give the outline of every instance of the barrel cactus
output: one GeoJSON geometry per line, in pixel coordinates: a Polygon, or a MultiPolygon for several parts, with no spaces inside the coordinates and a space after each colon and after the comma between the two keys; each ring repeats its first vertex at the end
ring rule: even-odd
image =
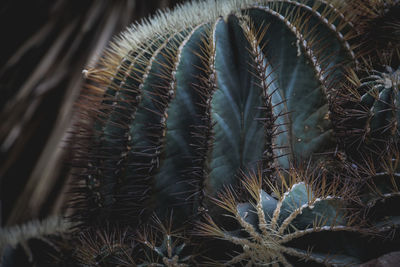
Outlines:
{"type": "MultiPolygon", "coordinates": [[[[226,185],[237,185],[240,171],[253,169],[260,165],[265,179],[274,179],[276,169],[289,167],[290,163],[308,160],[314,153],[334,150],[336,145],[329,110],[329,98],[334,86],[343,74],[343,66],[356,64],[355,52],[350,42],[356,33],[340,8],[324,1],[210,1],[187,4],[174,12],[160,15],[151,21],[125,32],[106,55],[102,67],[89,71],[89,91],[96,101],[88,103],[87,113],[93,120],[82,135],[86,142],[79,148],[86,160],[78,177],[80,199],[76,203],[78,220],[89,224],[113,220],[129,224],[143,222],[155,212],[162,217],[173,209],[175,214],[189,219],[209,208],[208,197],[213,197],[226,185]]],[[[80,166],[83,161],[78,157],[80,166]]]]}
{"type": "Polygon", "coordinates": [[[76,236],[68,241],[82,250],[71,255],[79,265],[99,265],[184,266],[203,263],[204,257],[226,265],[300,265],[310,260],[314,264],[339,265],[357,264],[393,249],[400,239],[394,229],[399,226],[398,215],[390,208],[381,210],[389,201],[392,208],[398,202],[399,186],[397,142],[398,136],[398,82],[392,82],[399,72],[375,73],[361,82],[349,85],[365,66],[357,19],[351,13],[351,5],[342,1],[314,0],[255,0],[211,1],[188,3],[171,12],[160,13],[152,19],[130,28],[114,41],[98,66],[84,71],[88,81],[79,105],[82,117],[76,128],[73,192],[69,206],[76,236]],[[151,231],[139,232],[150,224],[154,215],[162,221],[171,216],[171,223],[186,230],[175,236],[165,226],[158,235],[151,231]],[[372,233],[386,237],[390,231],[395,240],[388,242],[375,236],[382,248],[373,252],[369,239],[372,233]],[[192,252],[191,242],[210,244],[214,251],[192,252]],[[385,146],[378,154],[367,152],[377,143],[376,133],[385,146]],[[233,215],[233,221],[221,215],[221,207],[233,215]],[[312,173],[300,171],[306,165],[317,166],[312,173]],[[353,139],[358,142],[357,152],[353,153],[353,139]],[[368,136],[366,143],[360,136],[368,136]]]}

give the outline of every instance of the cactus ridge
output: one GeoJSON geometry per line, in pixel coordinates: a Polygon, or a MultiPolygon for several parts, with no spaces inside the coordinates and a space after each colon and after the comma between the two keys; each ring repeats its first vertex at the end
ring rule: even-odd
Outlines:
{"type": "MultiPolygon", "coordinates": [[[[114,220],[130,224],[139,223],[156,211],[161,217],[173,210],[189,219],[207,208],[207,197],[214,196],[226,185],[238,184],[238,176],[242,170],[250,170],[261,164],[264,177],[273,180],[277,168],[288,168],[290,162],[309,158],[313,153],[333,149],[335,145],[332,126],[329,116],[329,99],[332,88],[343,72],[341,66],[355,61],[355,53],[350,41],[355,33],[341,10],[324,1],[233,2],[223,7],[216,3],[207,3],[223,16],[219,17],[212,13],[197,21],[167,30],[156,27],[145,34],[149,25],[133,28],[138,36],[127,41],[133,33],[128,31],[104,59],[104,68],[92,72],[91,85],[99,89],[89,89],[101,103],[93,118],[93,125],[88,134],[93,139],[84,150],[89,150],[88,162],[83,173],[87,184],[76,189],[80,193],[84,191],[88,200],[81,199],[76,202],[78,220],[88,223],[114,220]],[[89,213],[83,215],[79,210],[88,209],[89,213]]],[[[173,25],[176,13],[171,13],[168,25],[173,25]]],[[[163,14],[157,18],[163,20],[163,14]]]]}

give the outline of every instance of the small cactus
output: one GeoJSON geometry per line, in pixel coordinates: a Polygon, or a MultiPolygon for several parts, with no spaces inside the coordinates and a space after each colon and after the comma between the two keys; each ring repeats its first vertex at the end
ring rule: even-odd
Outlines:
{"type": "Polygon", "coordinates": [[[138,233],[137,239],[140,245],[138,245],[138,254],[142,262],[137,266],[154,266],[177,267],[187,267],[194,263],[194,255],[191,254],[193,249],[189,249],[190,253],[188,256],[184,254],[188,252],[187,245],[190,242],[180,235],[178,230],[172,232],[171,218],[168,224],[164,225],[156,216],[153,220],[155,224],[155,229],[145,229],[138,233]]]}

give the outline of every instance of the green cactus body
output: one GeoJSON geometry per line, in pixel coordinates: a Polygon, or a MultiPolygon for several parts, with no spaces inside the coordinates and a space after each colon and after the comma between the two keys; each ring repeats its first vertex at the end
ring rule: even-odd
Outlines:
{"type": "Polygon", "coordinates": [[[112,77],[107,79],[100,73],[92,79],[106,90],[95,119],[93,137],[89,144],[91,157],[85,175],[89,187],[84,188],[89,200],[78,202],[78,206],[90,207],[90,212],[80,219],[87,222],[106,219],[138,223],[140,218],[155,211],[162,217],[171,210],[188,218],[207,208],[207,197],[213,196],[226,185],[238,185],[238,173],[262,166],[265,178],[272,179],[276,168],[288,168],[291,162],[307,159],[315,153],[333,149],[335,145],[332,126],[328,115],[330,87],[343,74],[340,65],[354,62],[354,53],[348,43],[353,30],[339,9],[323,1],[254,1],[228,3],[191,4],[197,8],[212,10],[189,23],[190,10],[183,25],[178,25],[174,19],[167,23],[168,28],[161,27],[149,30],[146,25],[136,31],[140,38],[130,42],[133,33],[128,32],[105,60],[106,74],[112,77]]]}
{"type": "Polygon", "coordinates": [[[385,150],[397,145],[400,127],[399,96],[399,70],[394,70],[388,66],[385,72],[371,71],[364,77],[360,79],[355,73],[352,78],[353,84],[345,88],[342,99],[338,100],[340,108],[337,125],[337,129],[338,136],[342,137],[344,141],[344,146],[348,154],[355,159],[360,157],[360,153],[377,151],[382,154],[385,150]]]}

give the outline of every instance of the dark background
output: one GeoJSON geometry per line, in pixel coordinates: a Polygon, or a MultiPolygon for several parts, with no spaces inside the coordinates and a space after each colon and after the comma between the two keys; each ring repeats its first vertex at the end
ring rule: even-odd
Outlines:
{"type": "Polygon", "coordinates": [[[1,36],[0,63],[0,212],[1,226],[9,226],[21,223],[31,219],[44,217],[61,212],[64,194],[68,189],[68,160],[70,153],[66,140],[71,139],[71,128],[76,110],[74,104],[84,83],[82,71],[87,65],[94,66],[104,49],[112,38],[133,22],[153,14],[159,9],[172,8],[185,0],[44,0],[27,1],[2,0],[0,4],[0,32],[1,36]]]}

